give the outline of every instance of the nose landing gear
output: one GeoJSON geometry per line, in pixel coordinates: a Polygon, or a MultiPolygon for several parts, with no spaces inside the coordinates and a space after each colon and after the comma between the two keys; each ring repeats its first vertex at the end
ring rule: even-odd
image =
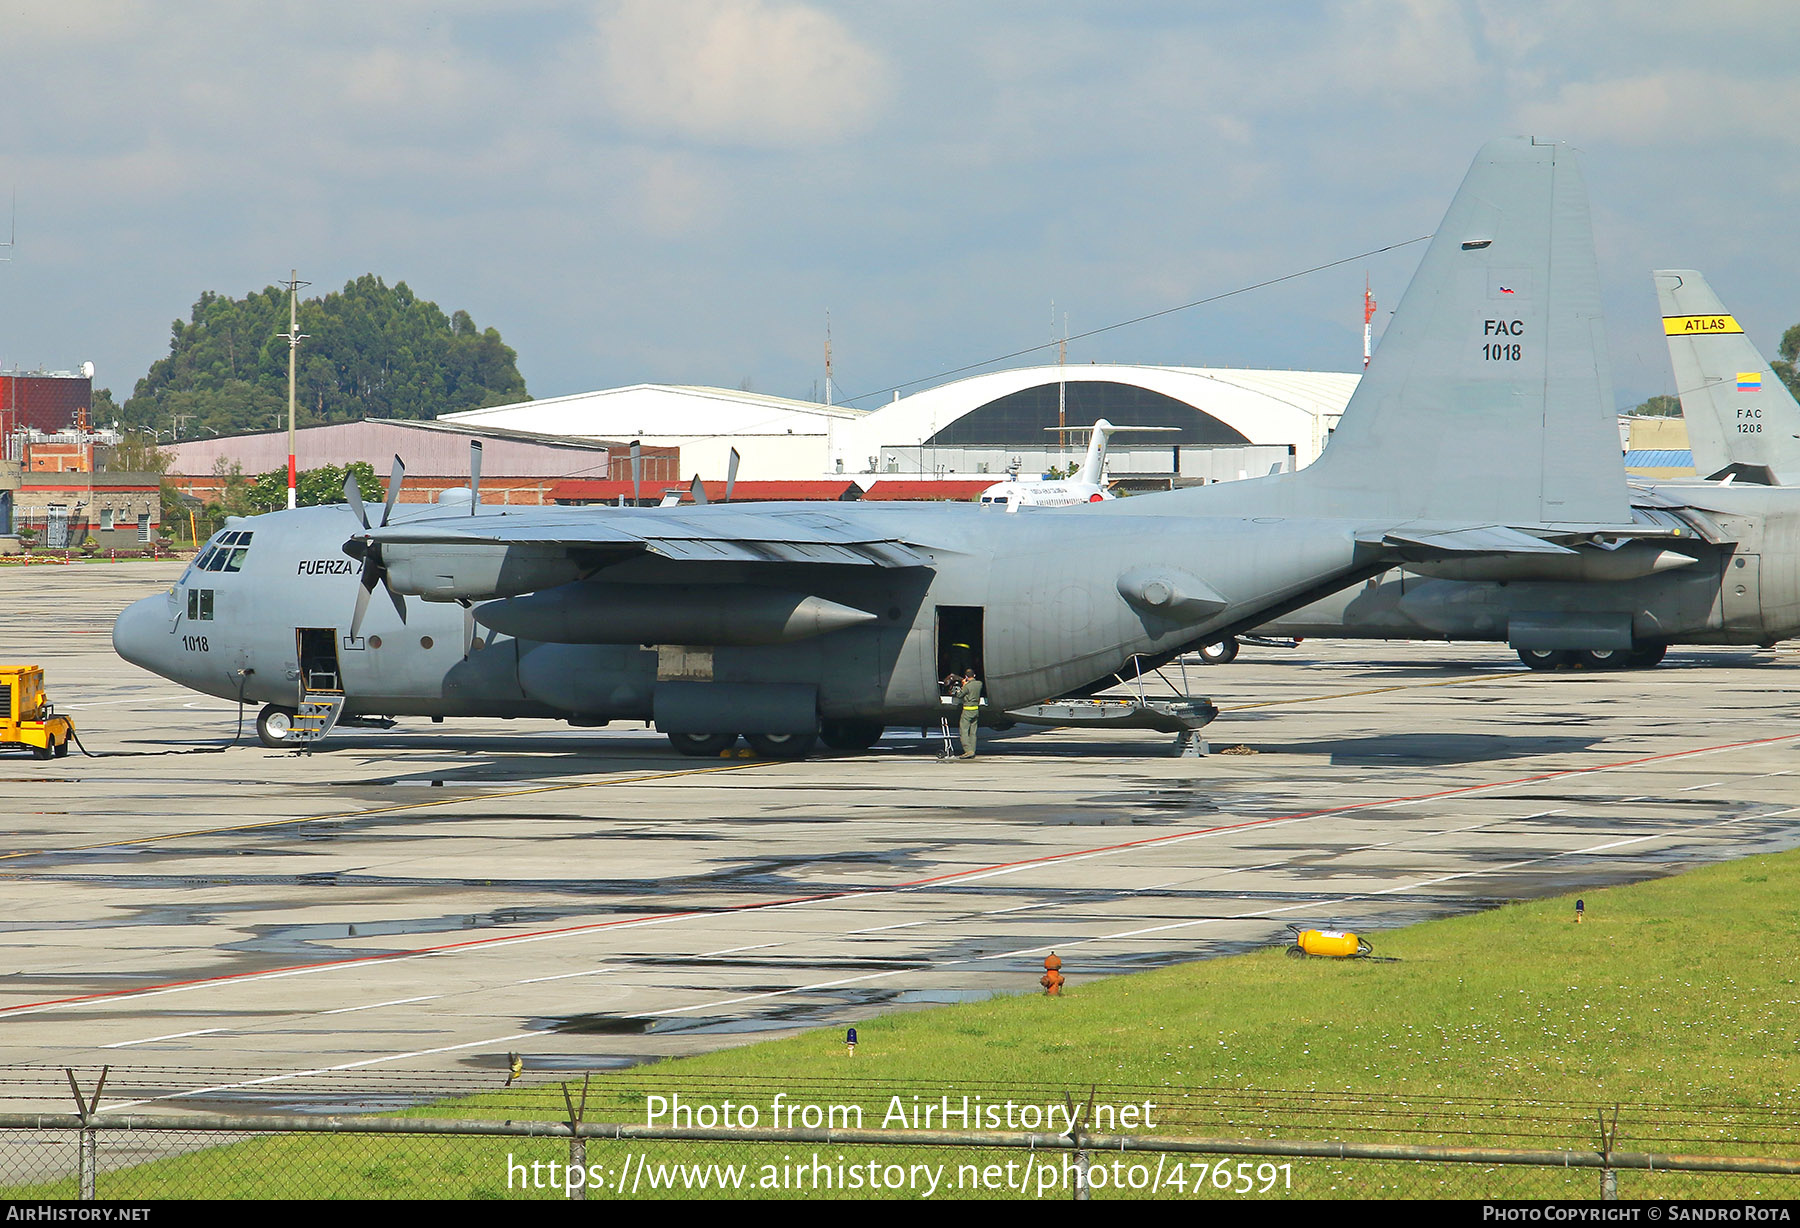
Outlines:
{"type": "Polygon", "coordinates": [[[295,709],[268,704],[260,712],[256,720],[256,730],[259,741],[268,749],[288,749],[293,743],[295,709]]]}

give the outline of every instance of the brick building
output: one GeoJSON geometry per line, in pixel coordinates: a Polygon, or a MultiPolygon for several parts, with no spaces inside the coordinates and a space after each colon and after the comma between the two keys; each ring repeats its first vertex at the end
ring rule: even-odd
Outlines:
{"type": "Polygon", "coordinates": [[[23,430],[54,434],[85,424],[92,405],[92,377],[87,375],[41,372],[23,373],[15,372],[0,373],[0,436],[10,437],[23,430]]]}
{"type": "Polygon", "coordinates": [[[153,543],[161,526],[160,476],[154,473],[32,472],[24,472],[13,505],[13,533],[25,527],[36,531],[36,546],[51,548],[78,548],[91,537],[101,549],[139,550],[153,543]]]}
{"type": "Polygon", "coordinates": [[[96,450],[119,441],[115,431],[91,429],[92,379],[88,374],[0,372],[0,535],[16,536],[22,528],[35,531],[35,545],[48,548],[79,548],[91,538],[102,549],[136,550],[155,542],[161,523],[160,479],[157,474],[96,472],[96,450]]]}

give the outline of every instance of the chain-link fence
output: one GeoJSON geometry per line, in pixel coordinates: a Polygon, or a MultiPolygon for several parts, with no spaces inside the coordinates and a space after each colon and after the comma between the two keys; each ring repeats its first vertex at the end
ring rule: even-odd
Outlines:
{"type": "MultiPolygon", "coordinates": [[[[221,1083],[138,1070],[112,1082],[113,1108],[101,1104],[94,1079],[64,1076],[59,1110],[0,1113],[0,1199],[502,1198],[817,1198],[1572,1199],[1789,1200],[1800,1198],[1800,1136],[1786,1111],[1753,1105],[1601,1106],[1539,1100],[1488,1102],[1239,1089],[987,1086],[975,1092],[849,1079],[676,1081],[647,1073],[505,1088],[474,1092],[475,1078],[419,1079],[408,1097],[393,1082],[295,1088],[301,1077],[278,1072],[221,1083]],[[1643,1150],[1650,1136],[1705,1146],[1708,1151],[1643,1150]],[[399,1110],[385,1117],[338,1112],[361,1101],[399,1110]],[[315,1112],[253,1112],[274,1099],[315,1112]],[[198,1111],[235,1098],[238,1112],[198,1111]],[[444,1100],[445,1083],[466,1092],[444,1100]]],[[[8,1085],[0,1072],[0,1089],[46,1092],[47,1077],[8,1085]]]]}
{"type": "Polygon", "coordinates": [[[607,1123],[568,1124],[357,1118],[98,1117],[86,1123],[74,1114],[27,1123],[17,1115],[0,1116],[0,1198],[30,1199],[640,1198],[1329,1198],[1592,1199],[1596,1197],[1760,1200],[1800,1198],[1800,1161],[1597,1152],[1460,1149],[1359,1144],[957,1131],[664,1130],[607,1123]]]}

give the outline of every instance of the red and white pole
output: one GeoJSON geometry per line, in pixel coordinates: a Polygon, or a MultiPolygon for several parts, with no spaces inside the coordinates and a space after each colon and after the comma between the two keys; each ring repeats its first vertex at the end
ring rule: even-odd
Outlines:
{"type": "Polygon", "coordinates": [[[297,506],[297,473],[295,431],[296,381],[297,349],[304,336],[297,332],[297,290],[300,284],[297,279],[297,269],[290,272],[290,332],[285,335],[290,347],[288,379],[288,471],[287,508],[291,510],[297,506]]]}
{"type": "Polygon", "coordinates": [[[1376,303],[1373,297],[1367,278],[1365,278],[1364,327],[1364,369],[1368,368],[1372,355],[1372,319],[1376,311],[1376,303]]]}

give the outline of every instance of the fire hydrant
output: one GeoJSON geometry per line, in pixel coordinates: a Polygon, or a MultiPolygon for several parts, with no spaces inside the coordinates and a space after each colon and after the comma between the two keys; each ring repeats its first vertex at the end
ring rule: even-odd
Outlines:
{"type": "Polygon", "coordinates": [[[1044,961],[1045,973],[1040,982],[1047,996],[1059,996],[1065,982],[1061,973],[1062,961],[1053,951],[1044,961]]]}

